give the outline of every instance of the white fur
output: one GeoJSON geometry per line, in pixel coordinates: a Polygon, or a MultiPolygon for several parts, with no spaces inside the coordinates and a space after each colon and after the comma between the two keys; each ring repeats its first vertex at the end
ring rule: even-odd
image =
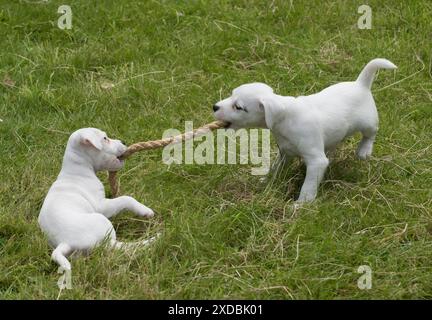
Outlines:
{"type": "Polygon", "coordinates": [[[75,251],[87,252],[107,238],[111,247],[118,248],[129,245],[146,244],[153,239],[133,244],[127,244],[116,241],[116,234],[111,223],[108,219],[123,210],[130,210],[140,216],[149,217],[154,215],[153,211],[131,197],[123,196],[113,199],[106,199],[103,185],[97,177],[95,172],[103,170],[116,171],[123,167],[123,161],[117,158],[124,153],[127,147],[118,140],[109,139],[103,131],[93,128],[85,128],[76,131],[70,136],[65,152],[61,171],[45,198],[39,217],[39,225],[48,238],[50,243],[55,249],[52,254],[52,259],[66,270],[71,270],[71,265],[66,256],[75,251]]]}
{"type": "Polygon", "coordinates": [[[254,127],[269,128],[274,135],[280,150],[286,157],[300,156],[304,161],[307,167],[307,173],[298,200],[301,202],[314,200],[319,186],[329,162],[326,155],[326,151],[332,150],[345,138],[357,132],[361,132],[363,137],[357,149],[357,154],[360,159],[366,159],[371,155],[374,141],[378,128],[378,114],[370,88],[376,71],[381,68],[388,69],[395,69],[396,65],[385,59],[374,59],[368,63],[360,74],[356,81],[339,83],[326,88],[318,93],[307,96],[291,97],[274,94],[272,88],[262,83],[245,84],[233,90],[232,95],[228,98],[216,103],[213,108],[217,119],[230,122],[232,128],[249,128],[254,127]]]}

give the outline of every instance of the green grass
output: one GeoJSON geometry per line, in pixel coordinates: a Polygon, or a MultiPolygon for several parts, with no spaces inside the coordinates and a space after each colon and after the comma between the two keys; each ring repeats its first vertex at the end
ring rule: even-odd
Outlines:
{"type": "Polygon", "coordinates": [[[57,8],[66,1],[0,1],[0,147],[0,297],[6,299],[129,299],[200,298],[327,299],[432,298],[431,136],[432,98],[431,69],[432,4],[426,1],[124,1],[69,1],[73,11],[73,29],[64,31],[57,28],[57,8]],[[113,219],[120,240],[143,239],[161,231],[164,235],[154,246],[133,255],[97,249],[91,256],[73,259],[73,289],[59,293],[57,267],[50,259],[50,249],[36,222],[41,204],[59,170],[68,134],[79,128],[89,126],[98,127],[129,142],[158,139],[167,128],[183,129],[185,120],[193,120],[197,126],[213,120],[211,106],[238,85],[253,81],[264,81],[284,95],[306,95],[340,81],[355,79],[364,65],[374,57],[386,57],[399,66],[396,72],[382,71],[372,86],[381,121],[373,158],[365,163],[355,159],[354,152],[359,136],[350,138],[337,152],[319,192],[318,200],[293,212],[293,199],[298,193],[305,172],[299,161],[286,171],[287,176],[265,186],[245,165],[181,165],[168,167],[162,163],[160,150],[132,156],[121,173],[122,190],[159,212],[153,220],[141,220],[128,213],[113,219]],[[373,29],[357,30],[358,6],[367,2],[373,9],[373,29]],[[373,270],[373,289],[359,291],[357,267],[368,264],[373,270]],[[104,89],[104,83],[114,83],[114,88],[104,89]]]}

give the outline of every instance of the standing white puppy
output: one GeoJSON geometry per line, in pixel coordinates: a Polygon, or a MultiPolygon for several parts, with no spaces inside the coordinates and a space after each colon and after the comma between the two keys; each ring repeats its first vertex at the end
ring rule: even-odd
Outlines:
{"type": "Polygon", "coordinates": [[[307,167],[306,176],[298,200],[301,202],[314,200],[316,196],[318,187],[329,163],[325,152],[333,149],[345,138],[357,132],[361,132],[363,137],[357,149],[357,156],[361,159],[365,159],[371,155],[374,141],[378,128],[378,114],[371,91],[371,87],[375,73],[379,68],[390,69],[398,68],[387,59],[374,59],[368,63],[354,82],[344,82],[333,85],[318,93],[307,96],[291,97],[274,94],[272,88],[262,83],[256,83],[246,84],[234,89],[231,96],[215,104],[213,108],[216,118],[230,123],[232,128],[249,128],[254,127],[269,128],[274,135],[283,159],[299,156],[303,159],[307,167]]]}
{"type": "MultiPolygon", "coordinates": [[[[39,225],[48,238],[51,245],[55,248],[51,258],[67,271],[72,268],[66,257],[74,251],[88,251],[100,243],[105,239],[109,239],[109,244],[113,247],[118,248],[129,245],[116,241],[116,234],[112,224],[108,219],[123,210],[130,210],[140,216],[149,217],[154,215],[153,211],[131,197],[123,196],[113,199],[106,199],[103,185],[96,175],[97,171],[105,170],[114,171],[121,169],[123,165],[123,161],[117,158],[125,152],[126,147],[121,141],[108,138],[103,131],[93,128],[86,128],[75,131],[70,137],[65,152],[61,171],[57,179],[51,187],[44,201],[39,217],[39,225]]],[[[139,242],[144,245],[152,240],[139,242]]]]}

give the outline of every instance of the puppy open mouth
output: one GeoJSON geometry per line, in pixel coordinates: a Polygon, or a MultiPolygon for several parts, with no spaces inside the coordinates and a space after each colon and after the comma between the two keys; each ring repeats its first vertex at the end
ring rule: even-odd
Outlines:
{"type": "Polygon", "coordinates": [[[125,161],[123,157],[121,156],[123,155],[118,155],[120,156],[115,156],[115,161],[116,161],[121,165],[123,165],[125,161]]]}

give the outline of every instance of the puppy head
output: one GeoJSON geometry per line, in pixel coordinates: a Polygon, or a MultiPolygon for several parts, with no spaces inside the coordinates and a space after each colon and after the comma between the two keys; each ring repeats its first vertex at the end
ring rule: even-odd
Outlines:
{"type": "Polygon", "coordinates": [[[126,151],[127,147],[119,140],[110,139],[105,132],[95,128],[83,128],[74,132],[69,139],[68,146],[74,149],[78,155],[88,160],[96,172],[104,170],[115,171],[120,169],[124,166],[124,161],[118,158],[126,151]]]}
{"type": "Polygon", "coordinates": [[[252,83],[242,85],[233,90],[232,95],[229,97],[216,103],[213,108],[215,118],[230,123],[230,127],[235,129],[240,128],[252,128],[254,127],[263,128],[267,127],[265,116],[265,101],[273,95],[273,89],[264,83],[252,83]]]}

